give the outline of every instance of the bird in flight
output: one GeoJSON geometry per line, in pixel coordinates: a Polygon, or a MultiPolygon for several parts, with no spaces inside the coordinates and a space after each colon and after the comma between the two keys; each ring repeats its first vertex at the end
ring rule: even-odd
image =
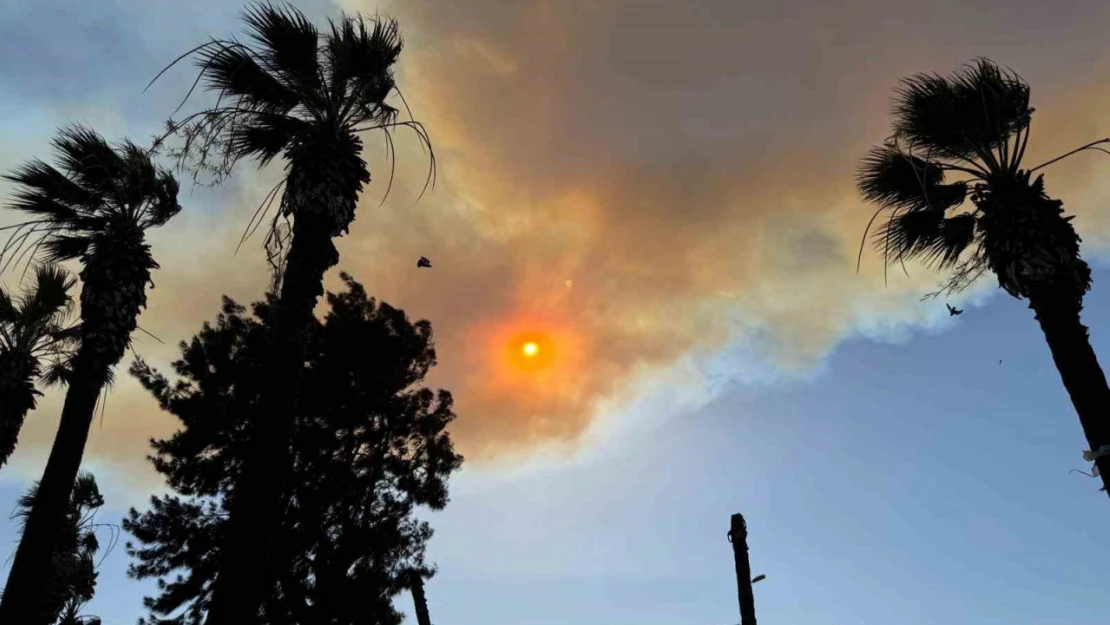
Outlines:
{"type": "Polygon", "coordinates": [[[753,584],[763,580],[766,579],[766,575],[762,574],[758,575],[751,580],[753,584]]]}
{"type": "Polygon", "coordinates": [[[431,268],[432,266],[430,261],[428,258],[421,256],[417,262],[417,268],[431,268]]]}
{"type": "Polygon", "coordinates": [[[946,304],[950,316],[954,316],[962,314],[964,310],[954,308],[951,304],[946,304]]]}

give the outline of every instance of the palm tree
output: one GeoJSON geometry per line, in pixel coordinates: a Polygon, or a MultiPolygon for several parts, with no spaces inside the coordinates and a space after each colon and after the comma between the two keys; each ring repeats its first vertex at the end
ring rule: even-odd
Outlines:
{"type": "MultiPolygon", "coordinates": [[[[280,211],[273,218],[268,244],[279,238],[278,219],[293,219],[287,257],[275,261],[275,283],[280,296],[274,310],[274,332],[268,365],[271,382],[253,426],[259,430],[238,485],[224,552],[208,615],[208,624],[250,622],[255,618],[267,587],[267,560],[278,520],[282,489],[290,469],[289,439],[298,404],[306,356],[306,339],[326,271],[339,263],[333,239],[348,231],[360,192],[370,179],[359,132],[383,130],[392,154],[391,130],[401,127],[413,128],[424,146],[431,147],[420,122],[398,120],[398,111],[385,102],[396,90],[392,68],[403,48],[395,20],[344,16],[322,33],[296,7],[265,4],[251,6],[243,16],[252,45],[233,40],[211,40],[176,60],[193,54],[208,87],[220,95],[216,105],[168,126],[184,138],[184,147],[176,152],[182,164],[194,157],[193,171],[213,171],[226,176],[241,158],[256,157],[261,167],[280,155],[287,161],[280,211]]],[[[276,196],[276,187],[263,203],[264,207],[276,196]]],[[[434,172],[434,157],[429,168],[429,184],[434,172]]]]}
{"type": "Polygon", "coordinates": [[[69,293],[75,282],[65,270],[56,265],[44,264],[36,268],[34,281],[22,296],[14,297],[0,289],[0,468],[5,464],[14,450],[26,415],[35,408],[37,396],[41,395],[34,384],[41,378],[50,381],[59,381],[59,371],[75,341],[78,328],[65,326],[72,309],[72,300],[69,293]]]}
{"type": "Polygon", "coordinates": [[[883,145],[872,149],[861,163],[857,185],[864,199],[879,205],[871,223],[881,214],[888,216],[875,241],[887,264],[917,257],[933,267],[952,271],[939,293],[960,291],[988,272],[994,273],[1001,288],[1017,299],[1026,299],[1044,334],[1061,378],[1076,410],[1104,483],[1110,488],[1110,423],[1104,410],[1110,405],[1110,390],[1080,318],[1084,296],[1091,286],[1091,270],[1079,255],[1080,240],[1060,202],[1045,195],[1042,168],[1083,150],[1100,150],[1110,139],[1095,141],[1045,163],[1027,168],[1023,162],[1031,126],[1030,88],[1018,75],[987,60],[978,60],[948,77],[924,73],[902,80],[893,108],[894,134],[883,145]]]}
{"type": "MultiPolygon", "coordinates": [[[[79,346],[68,364],[67,390],[59,426],[49,458],[0,602],[0,623],[17,622],[17,615],[31,614],[46,602],[48,572],[54,550],[63,533],[69,497],[76,479],[99,395],[130,344],[138,314],[146,303],[146,289],[156,265],[145,237],[147,229],[163,225],[181,210],[177,202],[178,184],[170,173],[153,165],[149,152],[127,140],[114,147],[91,129],[81,126],[68,126],[53,140],[58,167],[33,159],[6,177],[20,186],[10,207],[30,217],[14,230],[7,253],[18,253],[22,246],[52,262],[79,260],[81,277],[79,346]]],[[[35,625],[39,622],[20,620],[35,625]]]]}

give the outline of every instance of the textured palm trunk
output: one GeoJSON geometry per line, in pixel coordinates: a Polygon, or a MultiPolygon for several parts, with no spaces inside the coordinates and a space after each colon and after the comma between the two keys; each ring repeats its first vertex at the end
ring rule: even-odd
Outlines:
{"type": "Polygon", "coordinates": [[[35,373],[28,367],[0,360],[0,469],[6,464],[18,443],[18,437],[27,414],[35,407],[37,392],[34,385],[35,373]]]}
{"type": "MultiPolygon", "coordinates": [[[[1090,343],[1087,329],[1080,320],[1083,299],[1091,284],[1091,270],[1080,255],[1081,240],[1064,211],[1062,202],[1046,196],[1042,176],[1032,180],[1029,172],[1022,171],[1016,177],[994,181],[976,201],[983,214],[979,225],[984,231],[983,251],[1002,288],[1014,297],[1027,299],[1041,327],[1062,380],[1077,413],[1091,450],[1098,451],[1110,442],[1110,388],[1090,343]]],[[[1110,456],[1097,460],[1103,482],[1110,494],[1110,456]]]]}
{"type": "MultiPolygon", "coordinates": [[[[1061,378],[1078,415],[1089,449],[1097,451],[1110,443],[1110,388],[1090,343],[1087,328],[1080,322],[1080,309],[1069,304],[1069,298],[1054,297],[1049,293],[1044,295],[1031,297],[1030,305],[1043,331],[1061,378]]],[[[1110,495],[1110,453],[1097,459],[1097,465],[1104,488],[1110,495]]]]}
{"type": "Polygon", "coordinates": [[[291,471],[290,438],[298,407],[306,357],[307,341],[314,308],[323,291],[323,275],[340,260],[332,239],[346,231],[353,218],[358,194],[370,177],[360,156],[361,144],[353,135],[339,141],[298,147],[290,156],[292,163],[282,207],[295,215],[292,238],[277,303],[267,377],[271,382],[268,393],[261,398],[259,410],[251,419],[251,449],[235,488],[227,536],[205,625],[248,625],[256,623],[265,595],[275,579],[269,565],[274,537],[280,524],[285,486],[291,471]]]}
{"type": "Polygon", "coordinates": [[[97,255],[86,259],[81,276],[83,284],[81,295],[82,343],[74,360],[72,376],[67,392],[58,429],[38,491],[17,550],[0,603],[0,624],[46,625],[51,619],[48,608],[53,557],[66,524],[72,490],[79,471],[99,395],[106,382],[108,373],[122,358],[137,323],[137,316],[146,303],[145,289],[150,280],[150,270],[155,267],[141,231],[133,230],[115,233],[102,242],[97,255]]]}

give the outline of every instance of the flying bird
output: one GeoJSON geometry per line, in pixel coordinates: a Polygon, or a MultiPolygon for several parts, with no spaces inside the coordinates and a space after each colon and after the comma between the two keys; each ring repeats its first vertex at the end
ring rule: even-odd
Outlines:
{"type": "Polygon", "coordinates": [[[418,259],[417,266],[419,268],[431,268],[432,266],[430,260],[423,256],[418,259]]]}
{"type": "Polygon", "coordinates": [[[752,581],[753,584],[763,580],[766,578],[766,575],[762,574],[753,578],[752,581]]]}
{"type": "Polygon", "coordinates": [[[962,314],[964,310],[954,308],[951,304],[946,304],[948,310],[950,314],[950,316],[954,316],[962,314]]]}

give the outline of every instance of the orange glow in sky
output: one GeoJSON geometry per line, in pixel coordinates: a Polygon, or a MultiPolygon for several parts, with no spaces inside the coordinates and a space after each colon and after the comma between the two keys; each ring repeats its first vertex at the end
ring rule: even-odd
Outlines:
{"type": "Polygon", "coordinates": [[[583,375],[590,369],[588,344],[583,334],[556,311],[549,310],[538,313],[526,310],[514,310],[499,318],[492,319],[471,335],[473,342],[468,373],[481,381],[482,402],[498,405],[502,411],[514,414],[513,421],[538,415],[574,419],[588,407],[582,403],[587,382],[583,375]]]}

